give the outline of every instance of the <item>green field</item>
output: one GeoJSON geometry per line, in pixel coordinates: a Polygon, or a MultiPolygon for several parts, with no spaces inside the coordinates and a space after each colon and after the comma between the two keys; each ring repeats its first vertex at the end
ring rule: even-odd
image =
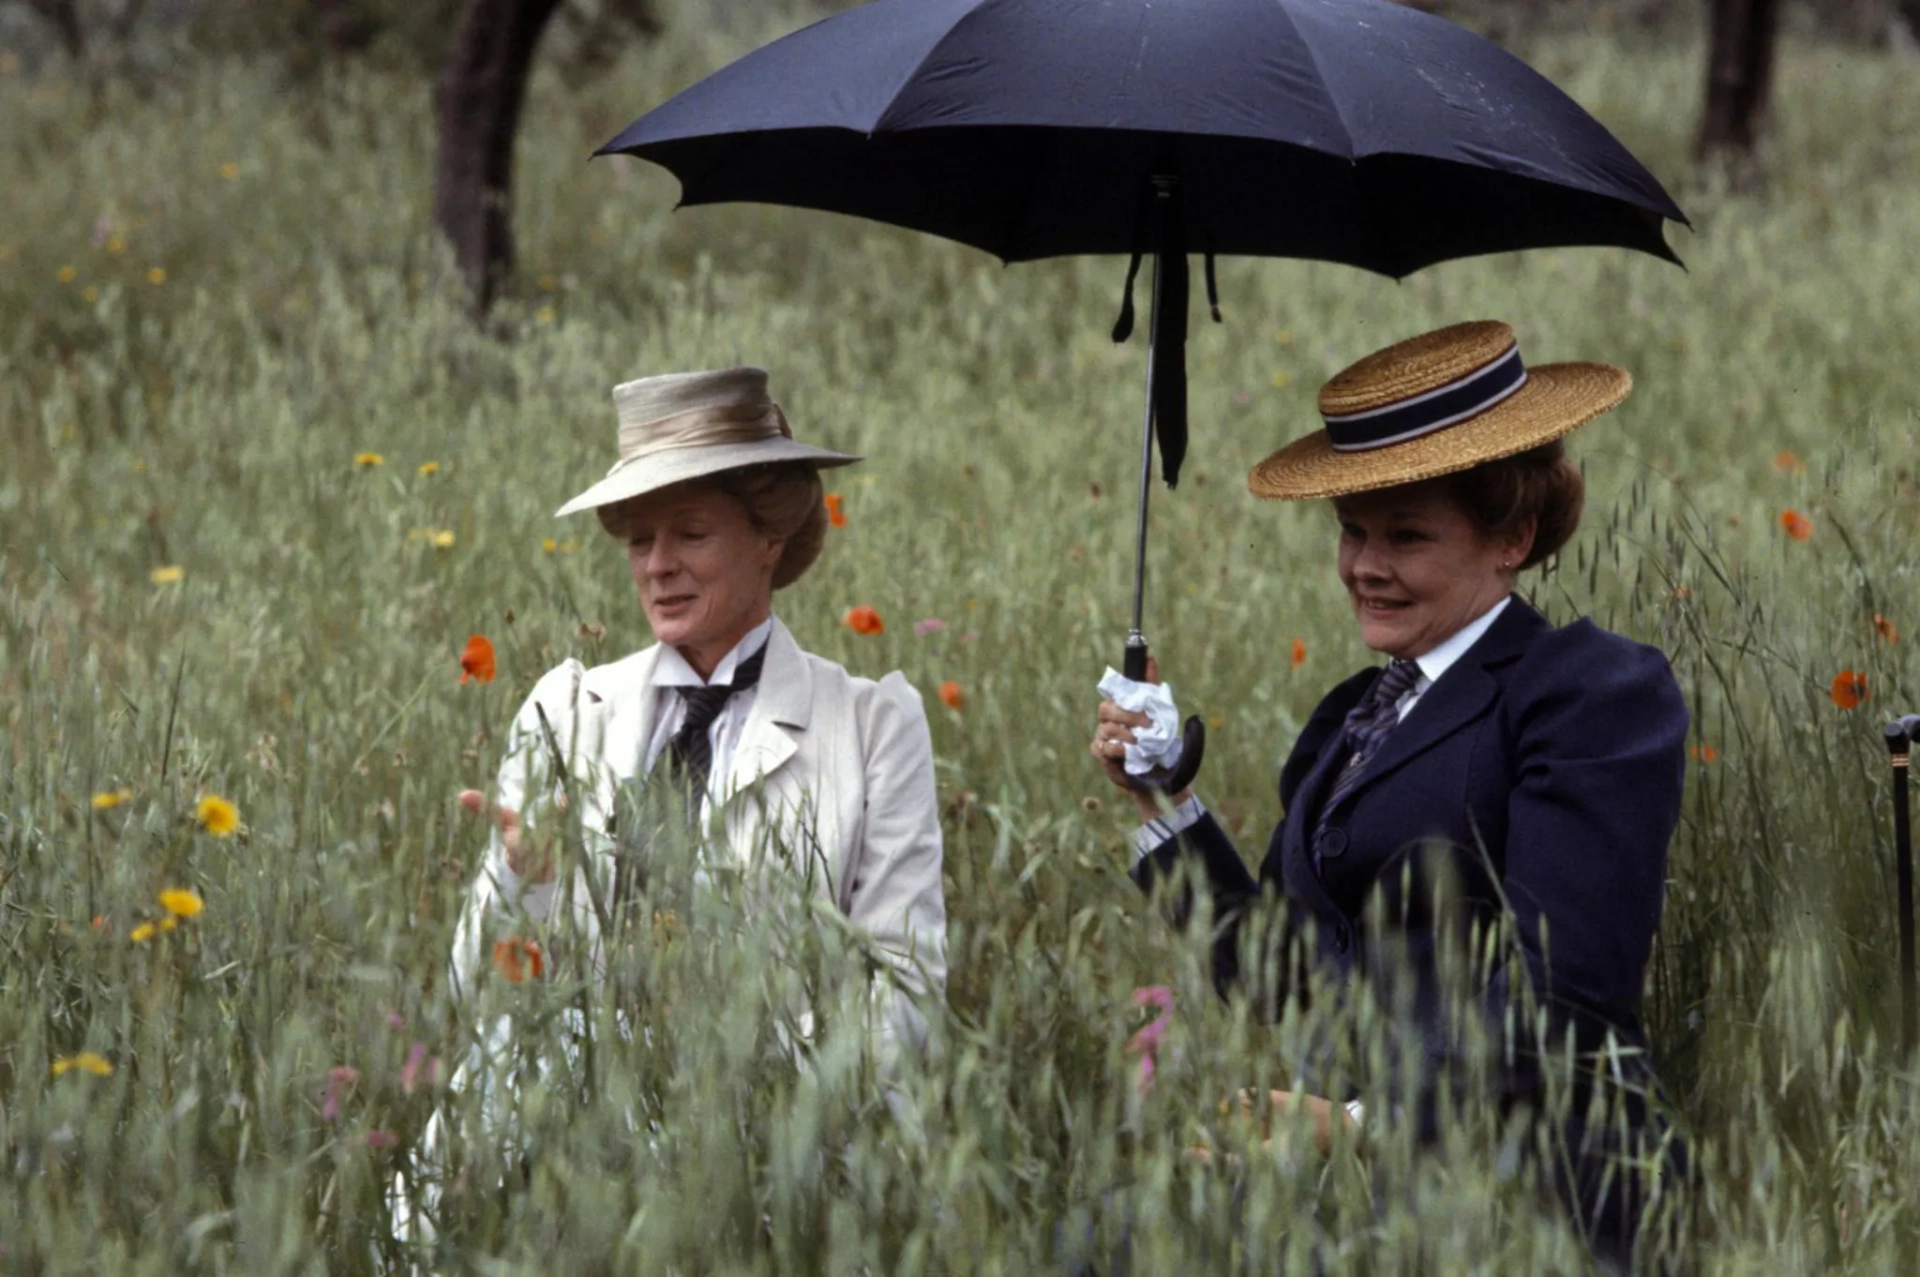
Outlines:
{"type": "MultiPolygon", "coordinates": [[[[620,557],[592,523],[549,518],[612,454],[611,385],[654,372],[759,362],[802,438],[871,457],[836,480],[849,521],[778,609],[804,645],[869,676],[900,667],[928,699],[946,809],[951,985],[936,1056],[910,1079],[919,1128],[891,1121],[850,1033],[828,1024],[809,1069],[792,1069],[770,1028],[797,983],[827,1006],[854,960],[804,909],[683,900],[622,977],[650,1034],[603,1044],[596,1085],[528,1094],[529,1177],[501,1147],[467,1147],[439,1267],[493,1273],[1034,1272],[1079,1218],[1131,1212],[1137,1272],[1311,1269],[1373,1273],[1578,1271],[1580,1245],[1502,1171],[1493,1121],[1463,1113],[1443,1157],[1419,1157],[1392,1131],[1321,1160],[1261,1153],[1203,1169],[1183,1150],[1246,1141],[1218,1107],[1239,1086],[1283,1086],[1313,1015],[1266,1027],[1210,997],[1201,954],[1167,932],[1124,879],[1126,814],[1085,754],[1098,678],[1124,636],[1143,347],[1108,343],[1125,262],[1095,258],[1008,268],[967,249],[849,220],[752,207],[671,212],[675,184],[647,167],[584,158],[632,116],[747,46],[676,31],[584,87],[540,79],[520,134],[520,276],[486,333],[463,318],[427,221],[433,138],[426,84],[366,70],[295,82],[266,65],[193,62],[100,89],[0,62],[0,1063],[0,1273],[361,1272],[397,1262],[383,1190],[441,1093],[400,1079],[411,1048],[453,1061],[491,1010],[512,1003],[535,1024],[583,998],[574,970],[451,1005],[443,962],[484,835],[452,795],[488,782],[519,698],[562,655],[608,661],[649,641],[620,557]],[[1134,1091],[1131,991],[1171,983],[1180,1000],[1152,1096],[1134,1091]],[[461,686],[456,655],[472,632],[498,645],[499,680],[461,686]],[[198,891],[203,914],[135,941],[168,887],[198,891]],[[242,827],[216,838],[193,819],[203,795],[235,803],[242,827]],[[885,634],[857,636],[839,620],[856,603],[879,610],[885,634]],[[53,1067],[88,1051],[112,1071],[53,1067]]],[[[1524,51],[1668,180],[1695,223],[1673,235],[1688,270],[1599,249],[1454,262],[1396,284],[1330,265],[1223,260],[1224,325],[1194,323],[1191,477],[1157,500],[1148,628],[1183,706],[1213,721],[1203,795],[1255,847],[1278,817],[1274,769],[1321,692],[1366,662],[1334,576],[1328,512],[1255,502],[1243,487],[1251,463],[1312,425],[1319,382],[1365,351],[1445,321],[1506,318],[1530,360],[1605,359],[1635,372],[1635,396],[1572,441],[1592,484],[1586,526],[1532,597],[1558,621],[1582,614],[1668,651],[1695,711],[1695,750],[1646,1020],[1702,1172],[1691,1233],[1702,1273],[1894,1273],[1920,1265],[1920,1099],[1899,1036],[1884,718],[1920,706],[1920,270],[1920,103],[1911,62],[1803,43],[1785,51],[1767,190],[1736,197],[1689,176],[1699,49],[1560,37],[1524,51]],[[1829,695],[1841,670],[1864,672],[1870,699],[1845,711],[1829,695]]]]}

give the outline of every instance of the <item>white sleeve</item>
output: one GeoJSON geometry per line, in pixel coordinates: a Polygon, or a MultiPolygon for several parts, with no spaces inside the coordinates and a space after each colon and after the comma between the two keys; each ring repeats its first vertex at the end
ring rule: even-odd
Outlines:
{"type": "Polygon", "coordinates": [[[1196,794],[1191,796],[1172,809],[1142,824],[1132,835],[1135,865],[1153,850],[1194,825],[1207,813],[1196,794]]]}

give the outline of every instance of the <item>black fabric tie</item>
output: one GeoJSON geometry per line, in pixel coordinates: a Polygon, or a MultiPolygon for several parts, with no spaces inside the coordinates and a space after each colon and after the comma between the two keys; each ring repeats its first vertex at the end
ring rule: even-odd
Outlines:
{"type": "Polygon", "coordinates": [[[1350,751],[1350,756],[1322,806],[1318,827],[1324,831],[1330,813],[1357,784],[1367,764],[1377,753],[1399,721],[1398,701],[1415,686],[1421,671],[1415,661],[1395,659],[1376,680],[1365,697],[1348,715],[1343,726],[1342,745],[1350,751]]]}
{"type": "Polygon", "coordinates": [[[700,796],[706,792],[712,761],[711,728],[731,696],[756,685],[760,677],[767,647],[765,643],[754,654],[738,664],[730,684],[677,687],[685,708],[685,719],[670,741],[668,755],[670,774],[688,795],[690,807],[697,814],[700,796]]]}

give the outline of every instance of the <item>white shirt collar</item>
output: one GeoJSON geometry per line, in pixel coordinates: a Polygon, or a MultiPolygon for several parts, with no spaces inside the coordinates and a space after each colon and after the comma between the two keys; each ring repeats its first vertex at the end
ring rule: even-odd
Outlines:
{"type": "Polygon", "coordinates": [[[769,640],[774,619],[770,617],[750,630],[717,664],[710,679],[702,679],[677,649],[665,644],[656,663],[651,683],[655,687],[663,688],[672,687],[703,686],[709,683],[731,685],[736,667],[761,648],[769,640]]]}
{"type": "Polygon", "coordinates": [[[1427,653],[1415,658],[1424,680],[1416,690],[1421,690],[1435,682],[1482,637],[1511,601],[1512,595],[1503,597],[1481,616],[1470,622],[1427,653]]]}

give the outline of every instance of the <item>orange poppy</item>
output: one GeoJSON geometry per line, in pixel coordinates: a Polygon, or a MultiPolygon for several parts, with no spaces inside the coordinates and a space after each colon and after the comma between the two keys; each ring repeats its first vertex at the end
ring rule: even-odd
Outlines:
{"type": "Polygon", "coordinates": [[[949,709],[958,710],[963,709],[965,702],[965,696],[958,682],[953,680],[947,680],[940,685],[938,693],[940,699],[949,709]]]}
{"type": "Polygon", "coordinates": [[[1852,670],[1843,670],[1834,677],[1830,689],[1830,698],[1839,707],[1848,711],[1856,708],[1870,698],[1866,675],[1852,670]]]}
{"type": "Polygon", "coordinates": [[[494,647],[488,639],[476,633],[469,638],[460,657],[461,676],[459,681],[463,684],[471,680],[489,684],[496,676],[496,659],[494,647]]]}
{"type": "Polygon", "coordinates": [[[884,623],[877,611],[871,606],[863,604],[849,609],[843,617],[843,623],[859,634],[872,636],[884,632],[884,623]]]}
{"type": "Polygon", "coordinates": [[[1899,639],[1897,628],[1887,617],[1876,613],[1873,618],[1873,625],[1878,638],[1883,642],[1890,645],[1898,643],[1899,639]]]}
{"type": "Polygon", "coordinates": [[[1307,658],[1307,649],[1303,639],[1296,636],[1291,642],[1290,663],[1292,667],[1297,668],[1303,665],[1307,658]]]}
{"type": "Polygon", "coordinates": [[[499,974],[510,983],[518,984],[527,979],[529,972],[535,981],[544,977],[544,961],[542,951],[537,943],[515,937],[496,941],[492,948],[492,961],[499,974]]]}
{"type": "Polygon", "coordinates": [[[835,528],[846,527],[847,521],[843,508],[843,496],[838,493],[826,493],[824,499],[830,525],[835,528]]]}
{"type": "Polygon", "coordinates": [[[1776,454],[1773,460],[1773,468],[1778,472],[1784,474],[1801,472],[1805,470],[1805,463],[1792,450],[1782,450],[1776,454]]]}
{"type": "Polygon", "coordinates": [[[1795,510],[1786,510],[1781,512],[1779,519],[1782,528],[1788,537],[1796,541],[1805,541],[1814,534],[1814,524],[1807,518],[1795,510]]]}
{"type": "Polygon", "coordinates": [[[1718,755],[1717,750],[1711,744],[1698,744],[1689,746],[1689,755],[1694,761],[1704,764],[1711,764],[1717,761],[1718,755]]]}

